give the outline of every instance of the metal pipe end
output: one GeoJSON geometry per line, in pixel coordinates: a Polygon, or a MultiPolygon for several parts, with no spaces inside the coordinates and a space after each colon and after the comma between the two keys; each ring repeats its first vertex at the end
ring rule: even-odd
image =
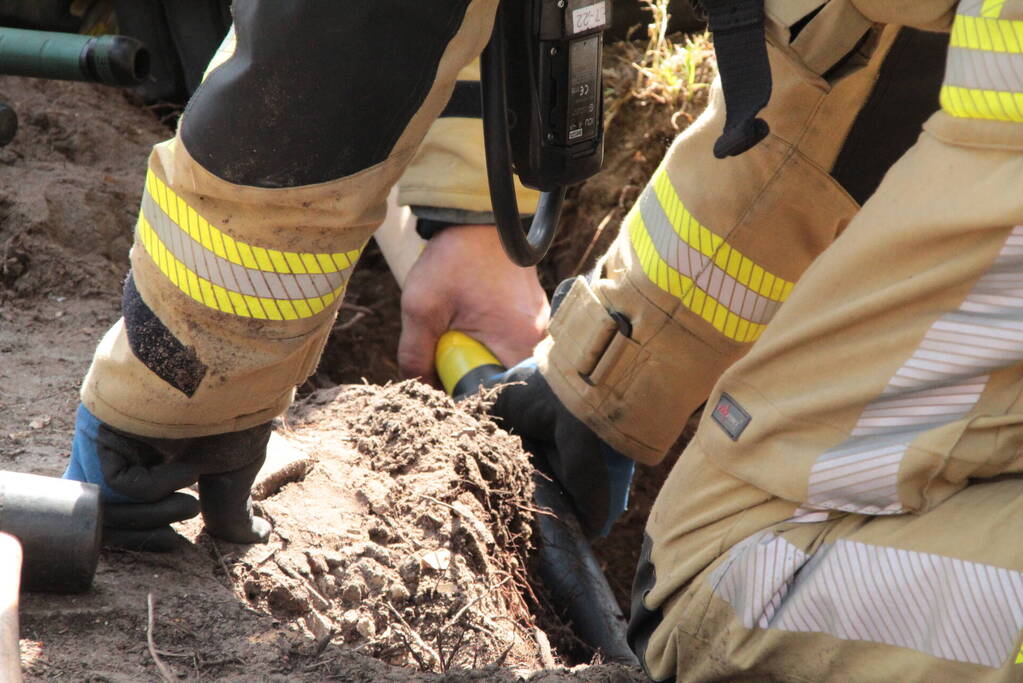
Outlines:
{"type": "Polygon", "coordinates": [[[108,85],[123,87],[131,87],[139,84],[149,76],[151,63],[150,53],[145,44],[135,38],[117,35],[102,35],[90,39],[85,45],[82,55],[82,64],[90,79],[108,85]]]}

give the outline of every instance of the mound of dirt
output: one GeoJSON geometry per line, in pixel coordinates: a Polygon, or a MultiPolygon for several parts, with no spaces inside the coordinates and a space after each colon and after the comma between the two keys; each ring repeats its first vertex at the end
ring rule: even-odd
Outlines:
{"type": "Polygon", "coordinates": [[[288,622],[301,623],[316,638],[334,631],[344,642],[388,663],[435,671],[470,667],[502,659],[513,668],[542,668],[535,624],[521,593],[528,588],[524,570],[531,531],[531,468],[516,439],[498,429],[477,403],[456,407],[446,396],[414,381],[384,387],[352,386],[315,392],[295,408],[289,421],[292,436],[318,463],[310,476],[261,504],[283,542],[270,561],[261,556],[242,586],[249,602],[288,622]]]}

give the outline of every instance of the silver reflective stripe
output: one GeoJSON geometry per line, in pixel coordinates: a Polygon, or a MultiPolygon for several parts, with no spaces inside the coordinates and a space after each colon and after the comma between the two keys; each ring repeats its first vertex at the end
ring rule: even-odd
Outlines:
{"type": "Polygon", "coordinates": [[[709,577],[715,594],[729,602],[744,626],[788,631],[825,633],[843,640],[858,640],[904,647],[940,658],[998,668],[1014,655],[1023,625],[1023,574],[1003,568],[932,554],[842,540],[821,547],[810,559],[789,542],[766,531],[734,547],[725,562],[709,577]]]}
{"type": "Polygon", "coordinates": [[[639,206],[643,221],[648,230],[657,254],[672,268],[694,281],[697,287],[737,315],[753,323],[765,324],[771,320],[782,302],[765,297],[742,285],[713,263],[712,259],[687,244],[679,237],[660,203],[652,186],[648,186],[639,200],[639,206]]]}
{"type": "Polygon", "coordinates": [[[955,14],[963,16],[996,18],[1004,2],[985,0],[960,0],[955,14]]]}
{"type": "Polygon", "coordinates": [[[769,628],[773,618],[789,591],[793,576],[807,560],[807,555],[785,540],[769,532],[761,532],[736,545],[731,551],[726,561],[712,573],[710,579],[714,592],[732,605],[743,624],[748,628],[769,628]]]}
{"type": "Polygon", "coordinates": [[[1023,54],[1018,53],[977,50],[950,46],[944,84],[950,86],[991,91],[1010,92],[1023,92],[1023,54]]]}
{"type": "Polygon", "coordinates": [[[142,213],[162,242],[184,265],[199,276],[230,291],[245,295],[282,300],[298,300],[327,295],[344,285],[346,271],[318,274],[288,274],[249,269],[231,262],[216,255],[194,239],[176,224],[157,204],[149,193],[144,192],[142,202],[142,213]]]}
{"type": "Polygon", "coordinates": [[[807,502],[811,506],[869,514],[888,514],[904,512],[897,490],[901,464],[907,448],[921,432],[965,418],[977,404],[992,373],[1023,360],[1023,225],[1013,229],[991,267],[979,280],[957,310],[941,316],[926,333],[917,349],[889,381],[881,395],[866,406],[847,440],[819,456],[809,476],[807,502]]]}

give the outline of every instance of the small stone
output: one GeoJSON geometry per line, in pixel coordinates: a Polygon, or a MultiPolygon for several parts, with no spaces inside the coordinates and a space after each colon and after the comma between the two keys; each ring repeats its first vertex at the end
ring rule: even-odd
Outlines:
{"type": "Polygon", "coordinates": [[[402,580],[407,584],[412,584],[417,582],[420,575],[422,562],[414,557],[409,557],[399,566],[399,574],[402,580]]]}
{"type": "Polygon", "coordinates": [[[336,595],[337,589],[337,581],[335,577],[329,574],[326,574],[315,577],[314,582],[318,590],[324,595],[328,597],[336,595]]]}
{"type": "Polygon", "coordinates": [[[388,596],[391,602],[403,602],[409,598],[410,594],[407,588],[403,585],[399,583],[393,583],[388,590],[388,596]]]}
{"type": "Polygon", "coordinates": [[[381,544],[386,544],[392,539],[392,535],[389,529],[383,524],[378,523],[371,526],[368,530],[368,536],[374,543],[381,544]]]}
{"type": "Polygon", "coordinates": [[[346,566],[348,562],[346,558],[339,554],[333,553],[325,554],[325,559],[330,570],[330,572],[346,566]]]}
{"type": "Polygon", "coordinates": [[[444,571],[450,566],[451,558],[451,552],[445,549],[440,549],[435,551],[430,552],[423,556],[422,561],[422,565],[424,569],[428,568],[437,571],[444,571]]]}
{"type": "Polygon", "coordinates": [[[365,558],[356,563],[355,567],[361,574],[370,592],[377,593],[383,591],[387,583],[387,576],[379,564],[371,559],[365,558]]]}
{"type": "Polygon", "coordinates": [[[357,609],[348,609],[342,616],[342,623],[346,630],[355,630],[361,615],[357,609]]]}
{"type": "Polygon", "coordinates": [[[305,616],[303,620],[307,628],[318,642],[330,636],[331,629],[330,622],[324,617],[317,612],[313,611],[305,616]]]}
{"type": "Polygon", "coordinates": [[[323,553],[315,550],[310,550],[305,552],[306,559],[313,574],[315,576],[326,574],[329,570],[328,562],[327,559],[323,553]]]}
{"type": "Polygon", "coordinates": [[[369,639],[376,635],[376,627],[371,617],[364,615],[359,617],[356,624],[356,631],[365,638],[369,639]]]}
{"type": "Polygon", "coordinates": [[[32,430],[38,430],[43,428],[49,425],[52,419],[50,415],[42,415],[44,416],[37,417],[33,419],[29,422],[29,428],[32,430]]]}
{"type": "Polygon", "coordinates": [[[352,604],[350,605],[360,604],[365,593],[365,587],[361,585],[361,582],[352,582],[345,586],[341,595],[342,601],[346,604],[352,604]]]}

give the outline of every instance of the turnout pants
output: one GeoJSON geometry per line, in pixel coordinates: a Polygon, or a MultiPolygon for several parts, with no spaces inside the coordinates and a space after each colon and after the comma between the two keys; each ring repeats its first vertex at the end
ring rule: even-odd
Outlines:
{"type": "MultiPolygon", "coordinates": [[[[233,5],[235,45],[225,44],[186,109],[176,137],[155,147],[150,159],[124,300],[124,317],[104,336],[82,388],[82,401],[100,420],[123,431],[149,437],[191,437],[236,431],[266,422],[286,409],[295,389],[314,369],[360,251],[383,217],[388,192],[412,161],[429,128],[449,103],[459,73],[469,67],[489,36],[497,0],[446,0],[442,2],[274,2],[239,0],[233,5]]],[[[481,212],[477,180],[461,201],[442,191],[425,192],[422,166],[418,163],[410,172],[406,201],[481,212]]],[[[456,149],[447,168],[457,167],[465,156],[456,149]]]]}
{"type": "MultiPolygon", "coordinates": [[[[914,681],[1009,681],[1023,678],[1023,360],[1023,2],[978,0],[891,3],[862,1],[844,4],[868,19],[952,29],[939,104],[916,144],[893,166],[862,209],[842,208],[828,183],[789,184],[787,205],[806,214],[804,230],[790,234],[787,213],[763,214],[749,231],[718,232],[699,192],[683,207],[689,189],[712,174],[713,164],[696,131],[678,143],[632,217],[604,269],[613,268],[614,285],[576,286],[582,303],[599,313],[643,273],[668,294],[677,286],[682,306],[692,312],[700,298],[705,325],[692,327],[704,343],[711,329],[756,343],[716,379],[699,430],[670,475],[652,511],[634,589],[630,639],[655,680],[914,681]],[[654,234],[658,219],[707,260],[687,262],[671,242],[654,234]],[[702,281],[675,267],[673,263],[720,269],[702,281]],[[704,165],[681,167],[672,159],[704,155],[704,165]],[[653,194],[663,215],[642,205],[653,194]],[[762,311],[783,300],[766,322],[762,311]],[[756,286],[769,275],[783,284],[756,286]],[[827,231],[839,235],[828,247],[827,231]]],[[[715,206],[724,206],[748,184],[738,173],[717,187],[715,206]]],[[[635,357],[654,350],[636,335],[622,344],[635,357]]],[[[746,216],[770,199],[771,187],[762,185],[746,216]]],[[[778,79],[774,98],[781,104],[787,80],[778,79]]],[[[771,50],[776,74],[782,69],[777,46],[771,50]]],[[[675,322],[660,308],[660,328],[675,322]]]]}

